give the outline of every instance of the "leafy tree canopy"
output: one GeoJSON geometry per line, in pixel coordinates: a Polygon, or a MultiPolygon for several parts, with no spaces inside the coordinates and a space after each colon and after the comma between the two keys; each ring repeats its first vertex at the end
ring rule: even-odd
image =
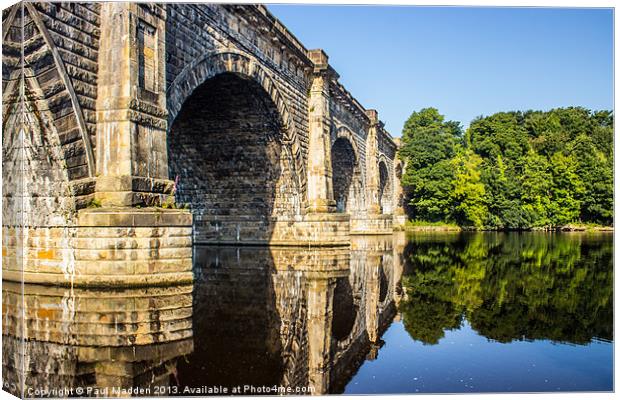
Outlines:
{"type": "Polygon", "coordinates": [[[426,108],[412,114],[405,124],[403,131],[403,145],[398,154],[407,164],[402,180],[408,202],[410,219],[434,222],[456,223],[468,227],[498,229],[527,229],[535,227],[556,227],[578,222],[611,225],[613,221],[613,115],[611,111],[592,111],[579,107],[553,109],[549,111],[503,112],[475,119],[464,134],[459,122],[447,121],[435,108],[426,108]]]}

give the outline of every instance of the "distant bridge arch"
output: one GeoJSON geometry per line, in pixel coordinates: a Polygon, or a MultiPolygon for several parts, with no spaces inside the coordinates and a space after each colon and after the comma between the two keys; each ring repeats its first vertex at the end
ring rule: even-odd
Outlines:
{"type": "Polygon", "coordinates": [[[362,162],[355,137],[355,135],[347,126],[341,126],[335,129],[335,134],[332,135],[331,148],[332,178],[335,204],[338,212],[346,212],[350,214],[358,212],[363,208],[363,188],[364,184],[362,170],[361,171],[362,162]]]}
{"type": "Polygon", "coordinates": [[[379,202],[382,214],[391,214],[393,206],[393,184],[394,178],[388,166],[389,165],[389,161],[385,155],[381,154],[379,157],[378,165],[379,175],[379,202]]]}

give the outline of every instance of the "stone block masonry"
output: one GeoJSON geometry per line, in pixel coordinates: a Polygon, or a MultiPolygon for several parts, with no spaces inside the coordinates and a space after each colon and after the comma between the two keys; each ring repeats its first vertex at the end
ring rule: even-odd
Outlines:
{"type": "Polygon", "coordinates": [[[55,2],[21,2],[3,11],[3,278],[48,284],[101,286],[170,284],[191,280],[192,243],[300,246],[349,246],[351,233],[386,233],[392,230],[392,218],[402,210],[397,174],[396,143],[384,129],[376,111],[366,109],[341,85],[325,51],[307,49],[262,5],[55,2]]]}
{"type": "MultiPolygon", "coordinates": [[[[192,353],[194,346],[192,323],[192,284],[180,284],[173,287],[157,287],[96,290],[88,288],[71,288],[3,282],[2,292],[3,318],[2,322],[3,378],[8,384],[4,389],[21,398],[44,397],[72,398],[77,387],[94,392],[82,394],[90,396],[107,388],[150,387],[157,385],[169,385],[179,358],[192,353]],[[74,388],[74,393],[53,392],[74,388]]],[[[106,397],[120,397],[109,391],[106,397]]]]}
{"type": "Polygon", "coordinates": [[[60,285],[64,286],[119,287],[162,285],[173,285],[192,282],[192,260],[191,213],[183,210],[108,208],[89,208],[78,211],[76,226],[72,228],[40,228],[24,229],[21,233],[25,239],[22,250],[16,244],[19,236],[16,231],[5,230],[3,252],[3,279],[13,281],[23,280],[31,283],[60,285]]]}

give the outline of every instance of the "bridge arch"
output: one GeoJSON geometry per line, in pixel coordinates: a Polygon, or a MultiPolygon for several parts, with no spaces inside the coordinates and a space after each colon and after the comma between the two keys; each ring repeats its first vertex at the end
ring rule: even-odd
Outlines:
{"type": "Polygon", "coordinates": [[[280,115],[286,148],[294,162],[298,188],[305,193],[305,164],[300,143],[300,135],[294,123],[285,98],[281,93],[276,82],[266,67],[261,62],[251,55],[245,52],[237,50],[226,50],[224,51],[210,51],[199,57],[184,68],[169,86],[166,92],[168,115],[168,127],[170,128],[188,97],[204,82],[222,73],[234,73],[245,76],[253,80],[261,86],[269,96],[273,102],[280,115]]]}
{"type": "Polygon", "coordinates": [[[301,214],[303,194],[303,166],[300,149],[287,107],[277,86],[263,67],[250,56],[234,52],[208,54],[193,63],[180,74],[168,90],[169,125],[168,138],[168,161],[170,178],[176,180],[176,197],[178,203],[190,203],[194,216],[194,241],[199,242],[269,242],[277,217],[293,217],[301,214]]]}
{"type": "Polygon", "coordinates": [[[406,206],[405,196],[402,188],[399,183],[402,179],[406,166],[403,161],[398,158],[394,159],[395,165],[395,176],[394,174],[396,180],[394,188],[394,205],[395,213],[398,208],[403,213],[406,206]]]}
{"type": "Polygon", "coordinates": [[[388,167],[389,163],[385,155],[381,154],[379,157],[378,169],[379,175],[379,204],[381,208],[381,214],[388,214],[392,213],[393,203],[393,187],[392,176],[388,167]]]}
{"type": "Polygon", "coordinates": [[[342,212],[353,213],[361,208],[362,195],[363,191],[359,153],[354,135],[350,129],[344,126],[335,128],[335,133],[332,137],[331,152],[332,174],[332,178],[334,198],[338,212],[342,212]]]}

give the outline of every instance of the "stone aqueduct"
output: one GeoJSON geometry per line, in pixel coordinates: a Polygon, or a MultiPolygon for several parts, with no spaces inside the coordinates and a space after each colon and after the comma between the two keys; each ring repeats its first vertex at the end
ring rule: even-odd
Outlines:
{"type": "Polygon", "coordinates": [[[123,285],[178,282],[191,279],[192,243],[229,243],[314,246],[349,245],[351,234],[388,234],[404,217],[398,171],[403,170],[396,157],[397,144],[385,130],[375,110],[366,110],[338,81],[339,77],[322,50],[307,50],[264,6],[244,5],[124,3],[22,3],[3,11],[3,243],[3,278],[41,283],[123,285]]]}

